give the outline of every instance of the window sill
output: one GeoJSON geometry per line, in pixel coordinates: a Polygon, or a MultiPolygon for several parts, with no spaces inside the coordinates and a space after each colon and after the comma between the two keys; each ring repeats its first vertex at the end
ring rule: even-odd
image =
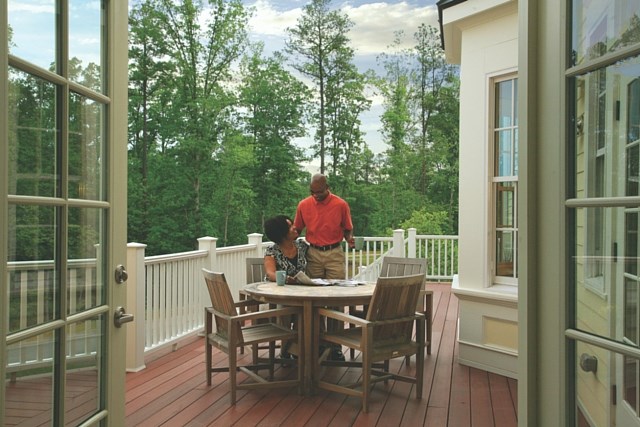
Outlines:
{"type": "Polygon", "coordinates": [[[460,286],[457,274],[453,279],[452,284],[452,291],[460,300],[467,300],[504,305],[510,307],[517,308],[518,298],[518,289],[516,286],[506,285],[494,285],[490,287],[482,289],[472,289],[460,287],[460,286]]]}

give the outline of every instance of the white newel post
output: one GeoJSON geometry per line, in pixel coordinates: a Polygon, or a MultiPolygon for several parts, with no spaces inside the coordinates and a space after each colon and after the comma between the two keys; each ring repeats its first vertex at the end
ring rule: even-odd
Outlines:
{"type": "Polygon", "coordinates": [[[258,257],[263,257],[262,243],[262,239],[263,235],[259,233],[250,233],[252,234],[248,234],[248,243],[250,244],[254,244],[256,248],[255,251],[255,256],[258,257]]]}
{"type": "Polygon", "coordinates": [[[391,251],[393,256],[398,257],[404,257],[405,255],[404,233],[404,229],[397,229],[393,231],[393,247],[391,251]]]}
{"type": "MultiPolygon", "coordinates": [[[[216,252],[217,238],[207,236],[207,237],[198,238],[198,246],[199,250],[208,252],[207,257],[203,259],[203,268],[205,268],[212,271],[216,271],[216,265],[217,261],[216,252]]],[[[199,272],[200,276],[203,273],[199,272]]],[[[207,294],[207,300],[209,298],[207,294]]]]}
{"type": "Polygon", "coordinates": [[[145,368],[144,353],[146,339],[145,333],[145,249],[147,245],[138,243],[129,243],[127,246],[127,262],[128,278],[126,283],[127,289],[127,301],[126,310],[134,316],[134,321],[130,324],[125,326],[127,338],[126,343],[126,370],[130,372],[136,372],[145,368]]]}
{"type": "MultiPolygon", "coordinates": [[[[198,238],[198,249],[202,251],[207,251],[208,253],[207,257],[203,259],[202,267],[212,271],[220,271],[217,267],[217,250],[216,252],[218,238],[206,236],[207,237],[198,238]]],[[[195,273],[201,278],[203,285],[199,287],[201,293],[200,298],[201,304],[200,311],[204,314],[204,308],[211,305],[211,300],[206,287],[204,285],[204,281],[201,270],[195,273]]]]}
{"type": "Polygon", "coordinates": [[[408,230],[407,257],[412,258],[416,258],[416,241],[417,229],[415,228],[409,228],[408,230]]]}

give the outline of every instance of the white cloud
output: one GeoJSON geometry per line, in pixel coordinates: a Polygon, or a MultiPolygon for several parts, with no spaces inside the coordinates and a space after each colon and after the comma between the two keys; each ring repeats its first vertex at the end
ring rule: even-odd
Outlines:
{"type": "Polygon", "coordinates": [[[408,48],[414,45],[413,35],[421,23],[437,26],[437,10],[435,6],[415,7],[405,2],[395,3],[371,3],[356,7],[347,6],[342,9],[354,23],[353,27],[349,35],[353,46],[356,50],[356,54],[377,54],[388,50],[388,46],[393,42],[396,31],[403,30],[405,35],[403,48],[408,48]]]}
{"type": "Polygon", "coordinates": [[[9,13],[26,12],[33,14],[41,13],[50,14],[55,14],[55,6],[52,1],[44,2],[35,2],[9,2],[8,9],[9,13]]]}
{"type": "Polygon", "coordinates": [[[275,9],[270,1],[266,0],[258,0],[253,4],[247,6],[254,8],[254,13],[249,22],[250,31],[261,36],[271,36],[286,37],[286,28],[295,26],[302,13],[302,9],[298,7],[285,11],[279,11],[275,9]]]}
{"type": "MultiPolygon", "coordinates": [[[[413,6],[405,1],[397,3],[390,3],[382,2],[365,4],[358,6],[345,5],[340,9],[352,20],[354,24],[349,33],[352,45],[356,50],[357,55],[377,54],[387,49],[394,39],[394,32],[403,29],[407,36],[405,40],[406,45],[401,47],[410,47],[413,42],[412,36],[421,23],[437,26],[437,10],[435,5],[420,7],[413,6]]],[[[269,0],[259,0],[246,6],[254,8],[254,14],[249,23],[251,33],[258,38],[273,36],[286,38],[286,28],[294,27],[302,13],[302,7],[297,7],[286,10],[280,10],[275,7],[273,2],[269,0]]]]}

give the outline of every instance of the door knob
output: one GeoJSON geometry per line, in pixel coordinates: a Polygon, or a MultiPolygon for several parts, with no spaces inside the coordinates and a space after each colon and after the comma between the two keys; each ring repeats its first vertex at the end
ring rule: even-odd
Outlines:
{"type": "Polygon", "coordinates": [[[114,323],[116,327],[120,327],[125,323],[131,322],[134,320],[134,316],[131,314],[126,314],[125,309],[124,307],[119,307],[115,310],[114,317],[114,323]]]}
{"type": "Polygon", "coordinates": [[[121,284],[125,282],[128,278],[128,274],[124,266],[120,264],[116,267],[115,272],[115,279],[116,283],[121,284]]]}

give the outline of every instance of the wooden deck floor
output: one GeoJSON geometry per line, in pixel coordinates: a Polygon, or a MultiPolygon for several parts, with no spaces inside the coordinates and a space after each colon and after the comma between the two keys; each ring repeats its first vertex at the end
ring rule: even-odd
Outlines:
{"type": "MultiPolygon", "coordinates": [[[[147,368],[140,372],[127,374],[126,387],[126,426],[133,426],[353,426],[425,426],[478,427],[493,426],[508,427],[517,425],[517,384],[515,380],[457,364],[456,330],[458,303],[448,284],[429,284],[434,293],[433,353],[426,356],[423,399],[417,401],[412,385],[392,381],[386,386],[380,383],[375,386],[370,402],[370,412],[362,413],[360,400],[322,391],[311,397],[299,396],[295,390],[239,391],[237,405],[229,406],[228,374],[223,373],[214,374],[212,386],[206,386],[204,367],[204,338],[193,338],[174,351],[160,355],[147,362],[147,368]]],[[[221,363],[224,359],[222,354],[214,353],[214,360],[221,363]]]]}

